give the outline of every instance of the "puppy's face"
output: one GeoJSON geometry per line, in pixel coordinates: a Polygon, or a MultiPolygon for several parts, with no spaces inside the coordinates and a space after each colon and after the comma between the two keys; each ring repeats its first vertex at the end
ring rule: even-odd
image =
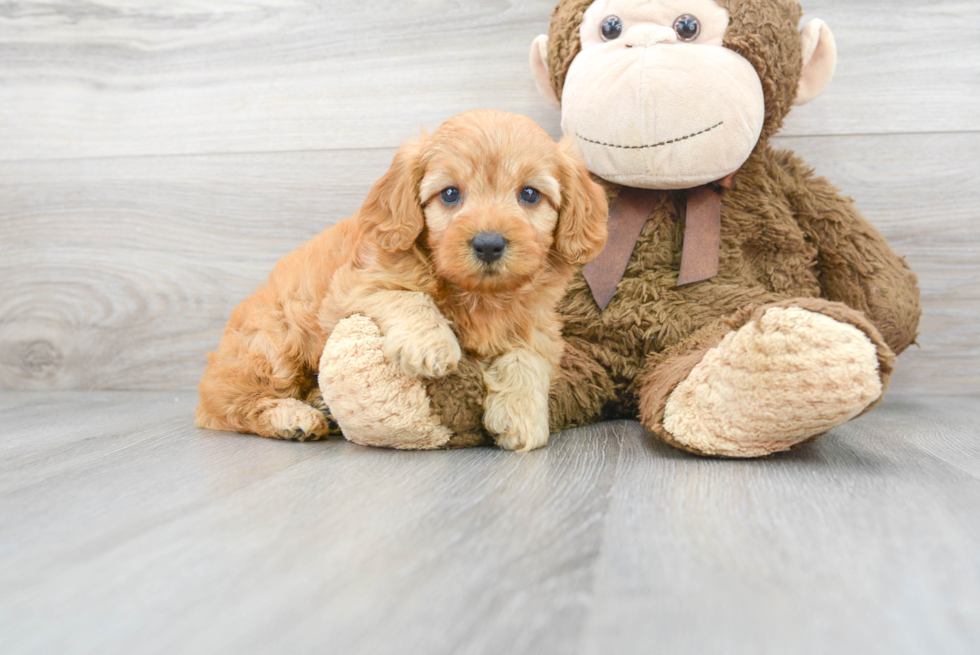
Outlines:
{"type": "Polygon", "coordinates": [[[582,263],[597,256],[605,242],[608,209],[604,192],[590,178],[583,162],[572,153],[569,143],[557,144],[531,120],[503,112],[480,111],[463,114],[447,121],[432,135],[402,148],[387,175],[377,183],[361,213],[369,233],[386,250],[408,250],[418,238],[429,251],[436,274],[467,290],[503,290],[518,287],[555,262],[582,263]]]}
{"type": "Polygon", "coordinates": [[[426,238],[437,274],[467,290],[511,288],[525,282],[546,266],[558,221],[561,196],[556,146],[544,133],[517,120],[460,121],[446,126],[431,136],[427,144],[428,156],[420,190],[427,231],[426,238]]]}

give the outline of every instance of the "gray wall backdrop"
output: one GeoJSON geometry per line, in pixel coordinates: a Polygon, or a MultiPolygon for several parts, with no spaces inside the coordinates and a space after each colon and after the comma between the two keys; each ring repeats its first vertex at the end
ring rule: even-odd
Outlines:
{"type": "MultiPolygon", "coordinates": [[[[318,2],[148,0],[144,2],[53,0],[45,2],[0,2],[0,389],[182,389],[194,386],[232,308],[255,289],[281,255],[355,210],[402,140],[464,110],[489,107],[527,114],[558,136],[560,115],[537,96],[527,64],[529,43],[548,26],[553,0],[467,0],[318,2]]],[[[793,113],[778,142],[796,151],[851,196],[920,274],[924,300],[921,346],[903,357],[892,389],[898,393],[980,394],[980,4],[974,0],[804,0],[807,16],[825,19],[837,35],[841,64],[826,95],[793,113]]]]}

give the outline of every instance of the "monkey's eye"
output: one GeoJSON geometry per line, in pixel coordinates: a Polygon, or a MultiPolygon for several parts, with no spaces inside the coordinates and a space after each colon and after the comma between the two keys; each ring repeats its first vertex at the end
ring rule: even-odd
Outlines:
{"type": "Polygon", "coordinates": [[[539,191],[531,187],[525,187],[520,194],[520,200],[524,203],[531,205],[537,204],[541,200],[541,195],[539,191]]]}
{"type": "Polygon", "coordinates": [[[603,20],[601,28],[601,34],[603,39],[607,41],[615,40],[621,36],[624,28],[622,21],[618,16],[609,16],[603,20]]]}
{"type": "Polygon", "coordinates": [[[461,200],[461,194],[458,188],[454,187],[450,187],[443,190],[440,195],[441,201],[446,205],[450,206],[458,204],[461,200]]]}
{"type": "Polygon", "coordinates": [[[678,17],[674,24],[674,28],[680,41],[693,41],[699,36],[701,29],[700,22],[695,16],[688,14],[678,17]]]}

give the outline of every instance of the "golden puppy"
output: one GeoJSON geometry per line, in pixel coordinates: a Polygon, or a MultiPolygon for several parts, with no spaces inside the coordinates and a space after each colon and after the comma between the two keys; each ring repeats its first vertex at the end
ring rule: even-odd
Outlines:
{"type": "Polygon", "coordinates": [[[596,257],[606,241],[606,196],[565,142],[557,144],[530,119],[495,111],[476,111],[452,118],[431,135],[401,147],[389,171],[375,184],[362,208],[352,217],[328,229],[279,262],[266,285],[235,309],[201,382],[196,424],[205,428],[249,432],[272,438],[321,438],[329,433],[328,413],[317,390],[316,375],[324,343],[339,320],[357,313],[373,318],[385,336],[385,356],[411,376],[440,377],[455,370],[463,349],[482,362],[488,391],[484,424],[502,448],[527,451],[548,444],[547,400],[550,381],[562,355],[561,326],[556,308],[576,265],[596,257]]]}

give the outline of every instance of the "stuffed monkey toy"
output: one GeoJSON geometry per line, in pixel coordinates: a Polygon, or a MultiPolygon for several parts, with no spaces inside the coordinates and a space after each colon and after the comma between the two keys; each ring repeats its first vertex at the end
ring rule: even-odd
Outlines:
{"type": "MultiPolygon", "coordinates": [[[[563,304],[565,354],[551,391],[550,412],[554,431],[615,418],[637,418],[659,439],[690,452],[721,457],[759,457],[790,449],[868,411],[881,401],[898,354],[914,342],[920,313],[916,276],[844,196],[791,153],[772,149],[770,142],[794,104],[810,102],[826,88],[836,65],[836,45],[828,26],[813,20],[800,31],[801,8],[795,0],[560,0],[547,35],[539,37],[531,48],[531,66],[541,92],[561,109],[563,134],[573,137],[592,174],[608,189],[610,241],[601,255],[574,278],[563,304]]],[[[479,420],[485,393],[477,364],[464,360],[458,373],[436,380],[406,380],[379,355],[382,336],[369,320],[356,316],[337,329],[327,344],[319,378],[324,398],[350,440],[406,448],[474,445],[484,440],[479,420]]]]}

